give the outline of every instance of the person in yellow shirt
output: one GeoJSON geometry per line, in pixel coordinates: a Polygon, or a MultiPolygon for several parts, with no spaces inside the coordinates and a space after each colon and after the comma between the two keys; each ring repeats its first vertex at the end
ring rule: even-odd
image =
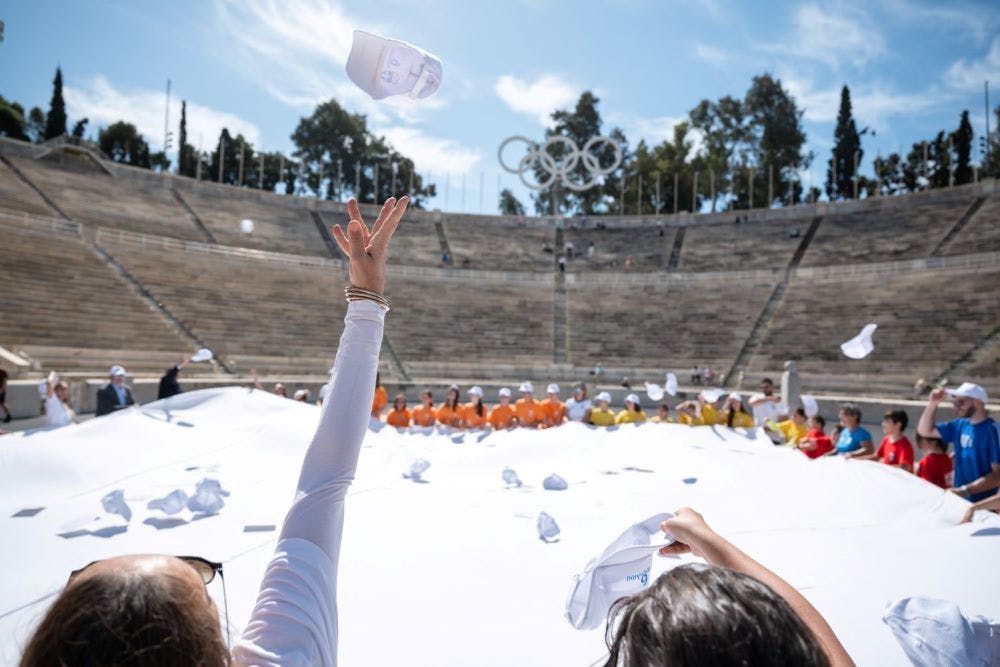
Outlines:
{"type": "Polygon", "coordinates": [[[488,422],[488,412],[483,403],[483,390],[478,386],[473,386],[468,392],[471,401],[463,406],[462,415],[462,427],[469,429],[481,429],[485,427],[488,422]]]}
{"type": "Polygon", "coordinates": [[[741,394],[735,393],[731,393],[726,400],[721,418],[719,423],[730,428],[754,428],[754,423],[753,416],[746,407],[743,402],[741,394]]]}
{"type": "Polygon", "coordinates": [[[436,421],[436,410],[433,405],[433,397],[432,392],[428,389],[426,389],[420,394],[422,405],[413,409],[411,413],[412,421],[414,426],[426,427],[433,426],[436,421]]]}
{"type": "Polygon", "coordinates": [[[673,423],[673,420],[670,416],[670,409],[668,404],[664,403],[658,406],[657,413],[649,420],[654,423],[673,423]]]}
{"type": "Polygon", "coordinates": [[[401,393],[395,397],[393,407],[386,416],[386,424],[399,428],[407,428],[410,426],[412,417],[411,413],[407,408],[407,403],[405,394],[401,393]]]}
{"type": "Polygon", "coordinates": [[[448,390],[445,401],[437,408],[436,417],[439,424],[459,428],[461,428],[463,408],[459,401],[460,394],[457,385],[452,385],[448,390]]]}
{"type": "Polygon", "coordinates": [[[698,413],[699,404],[696,401],[690,400],[679,404],[677,408],[678,418],[678,423],[691,426],[698,426],[703,425],[702,420],[698,413]]]}
{"type": "Polygon", "coordinates": [[[493,428],[498,430],[511,428],[517,425],[517,417],[514,409],[510,404],[511,392],[509,388],[504,387],[499,390],[499,404],[493,407],[489,416],[489,423],[493,428]]]}
{"type": "Polygon", "coordinates": [[[722,423],[720,410],[716,406],[719,399],[718,394],[708,395],[704,391],[699,394],[699,416],[703,425],[713,425],[722,423]],[[716,400],[707,400],[714,397],[716,400]]]}
{"type": "Polygon", "coordinates": [[[615,414],[610,408],[611,397],[608,392],[600,392],[595,398],[597,406],[592,408],[589,413],[590,424],[603,427],[611,426],[615,424],[615,414]]]}
{"type": "Polygon", "coordinates": [[[769,421],[767,423],[768,430],[779,436],[781,440],[780,444],[788,445],[793,447],[797,446],[800,441],[805,438],[808,432],[807,418],[804,409],[800,407],[795,410],[789,419],[776,423],[769,421]]]}
{"type": "Polygon", "coordinates": [[[548,397],[540,402],[541,407],[545,416],[544,428],[562,425],[566,419],[566,408],[563,402],[559,398],[559,394],[560,390],[558,384],[552,383],[547,386],[548,397]]]}
{"type": "Polygon", "coordinates": [[[632,392],[626,396],[625,403],[625,409],[619,412],[616,418],[616,424],[624,424],[646,422],[647,416],[642,410],[638,396],[632,392]]]}
{"type": "Polygon", "coordinates": [[[384,387],[381,386],[380,379],[380,373],[377,372],[376,377],[376,382],[374,396],[371,411],[372,416],[380,420],[382,412],[388,403],[387,393],[384,387]]]}
{"type": "Polygon", "coordinates": [[[519,390],[522,396],[515,404],[515,412],[520,426],[531,428],[535,428],[539,425],[545,423],[545,415],[539,402],[533,398],[533,386],[531,382],[523,382],[519,390]]]}

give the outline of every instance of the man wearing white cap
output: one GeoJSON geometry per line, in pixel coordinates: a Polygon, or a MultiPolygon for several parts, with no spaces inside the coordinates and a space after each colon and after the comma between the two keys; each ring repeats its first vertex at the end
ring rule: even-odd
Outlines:
{"type": "Polygon", "coordinates": [[[559,398],[560,387],[556,384],[552,383],[547,386],[548,398],[542,400],[540,403],[545,418],[543,426],[545,428],[562,425],[566,418],[566,409],[564,404],[559,398]]]}
{"type": "Polygon", "coordinates": [[[954,446],[954,487],[952,491],[974,502],[993,496],[1000,485],[1000,427],[986,412],[987,392],[980,386],[966,381],[955,390],[935,389],[931,393],[918,425],[918,435],[926,437],[938,437],[946,443],[952,442],[954,446]],[[947,394],[951,399],[958,418],[935,424],[934,420],[937,408],[947,394]]]}
{"type": "Polygon", "coordinates": [[[114,365],[109,372],[109,384],[97,392],[97,401],[96,416],[103,416],[135,404],[130,389],[125,385],[126,371],[121,365],[114,365]]]}
{"type": "Polygon", "coordinates": [[[519,425],[531,428],[535,428],[539,425],[545,423],[545,415],[539,402],[533,398],[533,384],[527,381],[522,383],[519,389],[522,397],[515,402],[515,411],[519,425]]]}

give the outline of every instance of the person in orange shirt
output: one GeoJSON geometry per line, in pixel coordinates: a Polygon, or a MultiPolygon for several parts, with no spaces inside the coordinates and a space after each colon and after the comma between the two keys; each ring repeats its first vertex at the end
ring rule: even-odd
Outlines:
{"type": "Polygon", "coordinates": [[[533,398],[533,386],[531,382],[523,382],[519,390],[522,396],[515,404],[515,412],[520,426],[531,428],[535,428],[539,425],[545,423],[546,416],[539,402],[533,398]]]}
{"type": "Polygon", "coordinates": [[[540,403],[545,419],[543,427],[547,428],[562,425],[566,418],[566,409],[564,404],[559,398],[559,394],[560,390],[558,384],[552,383],[547,386],[548,398],[544,399],[540,403]]]}
{"type": "Polygon", "coordinates": [[[471,401],[463,406],[462,421],[463,427],[469,429],[480,429],[485,428],[488,423],[488,411],[483,403],[483,390],[478,386],[473,386],[468,392],[471,401]]]}
{"type": "Polygon", "coordinates": [[[381,386],[380,379],[380,373],[377,372],[376,377],[376,382],[374,396],[371,411],[372,416],[380,420],[382,412],[388,403],[387,393],[384,387],[381,386]]]}
{"type": "Polygon", "coordinates": [[[412,421],[414,426],[427,427],[433,426],[436,421],[436,411],[433,405],[433,397],[432,393],[429,389],[425,389],[421,394],[422,405],[415,408],[411,411],[412,421]]]}
{"type": "Polygon", "coordinates": [[[387,424],[399,428],[409,428],[411,421],[412,414],[407,408],[406,394],[398,393],[394,400],[393,408],[388,412],[386,420],[387,424]]]}
{"type": "Polygon", "coordinates": [[[495,429],[508,429],[517,425],[518,421],[514,408],[510,404],[511,392],[509,388],[504,387],[499,390],[499,404],[493,407],[489,416],[489,423],[495,429]]]}
{"type": "Polygon", "coordinates": [[[438,407],[436,415],[437,420],[440,424],[457,428],[461,428],[463,408],[459,401],[460,392],[458,386],[453,384],[449,389],[446,396],[446,400],[438,407]]]}

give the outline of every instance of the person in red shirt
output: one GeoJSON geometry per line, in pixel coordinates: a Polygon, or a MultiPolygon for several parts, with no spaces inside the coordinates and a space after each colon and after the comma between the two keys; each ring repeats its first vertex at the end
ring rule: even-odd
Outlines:
{"type": "Polygon", "coordinates": [[[920,436],[918,434],[918,447],[925,455],[916,463],[916,473],[920,478],[947,490],[951,486],[950,476],[953,470],[953,463],[951,458],[947,453],[947,446],[940,438],[920,436]]]}
{"type": "Polygon", "coordinates": [[[386,423],[397,428],[409,428],[411,421],[412,414],[407,408],[407,403],[405,394],[401,393],[395,397],[393,407],[386,416],[386,423]]]}
{"type": "Polygon", "coordinates": [[[413,409],[411,413],[413,424],[414,426],[429,427],[434,425],[436,421],[436,410],[433,405],[433,397],[432,392],[428,389],[426,389],[420,394],[422,405],[413,409]]]}
{"type": "Polygon", "coordinates": [[[504,387],[499,390],[499,404],[493,407],[490,413],[489,422],[493,428],[498,430],[511,428],[517,425],[517,417],[513,407],[510,404],[511,392],[509,388],[504,387]]]}
{"type": "Polygon", "coordinates": [[[559,394],[560,390],[557,384],[553,383],[548,385],[547,390],[548,398],[542,400],[540,403],[545,419],[543,426],[545,428],[562,425],[566,418],[566,409],[564,404],[559,398],[559,394]]]}
{"type": "Polygon", "coordinates": [[[814,415],[808,420],[809,429],[806,436],[795,445],[810,459],[815,459],[826,455],[834,450],[834,446],[831,438],[825,435],[825,419],[819,415],[814,415]]]}
{"type": "Polygon", "coordinates": [[[885,414],[883,418],[882,427],[885,436],[874,454],[860,456],[856,458],[871,460],[880,460],[887,465],[897,466],[909,472],[913,472],[914,454],[912,443],[905,437],[904,432],[908,422],[908,415],[903,410],[893,410],[885,414]]]}
{"type": "Polygon", "coordinates": [[[488,412],[483,402],[483,390],[478,386],[474,386],[467,392],[470,398],[470,402],[464,405],[462,411],[462,424],[464,428],[471,429],[481,429],[485,427],[488,422],[488,412]]]}

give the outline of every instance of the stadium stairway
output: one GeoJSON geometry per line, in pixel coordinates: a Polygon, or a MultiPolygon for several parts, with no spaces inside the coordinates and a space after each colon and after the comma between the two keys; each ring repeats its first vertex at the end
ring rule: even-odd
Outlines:
{"type": "Polygon", "coordinates": [[[668,261],[665,270],[669,272],[676,271],[678,266],[683,248],[686,227],[681,226],[677,229],[672,243],[668,261]]]}
{"type": "Polygon", "coordinates": [[[216,244],[217,240],[198,215],[191,207],[175,187],[171,187],[170,189],[175,199],[188,214],[196,226],[203,235],[208,243],[216,244]]]}
{"type": "Polygon", "coordinates": [[[943,255],[944,251],[966,226],[975,216],[987,199],[986,197],[982,196],[976,198],[970,205],[968,209],[939,242],[929,254],[931,257],[943,255]]]}
{"type": "Polygon", "coordinates": [[[454,264],[454,259],[451,252],[450,246],[444,226],[438,216],[435,216],[434,225],[438,240],[441,248],[442,258],[448,258],[446,264],[450,266],[454,264]]]}

